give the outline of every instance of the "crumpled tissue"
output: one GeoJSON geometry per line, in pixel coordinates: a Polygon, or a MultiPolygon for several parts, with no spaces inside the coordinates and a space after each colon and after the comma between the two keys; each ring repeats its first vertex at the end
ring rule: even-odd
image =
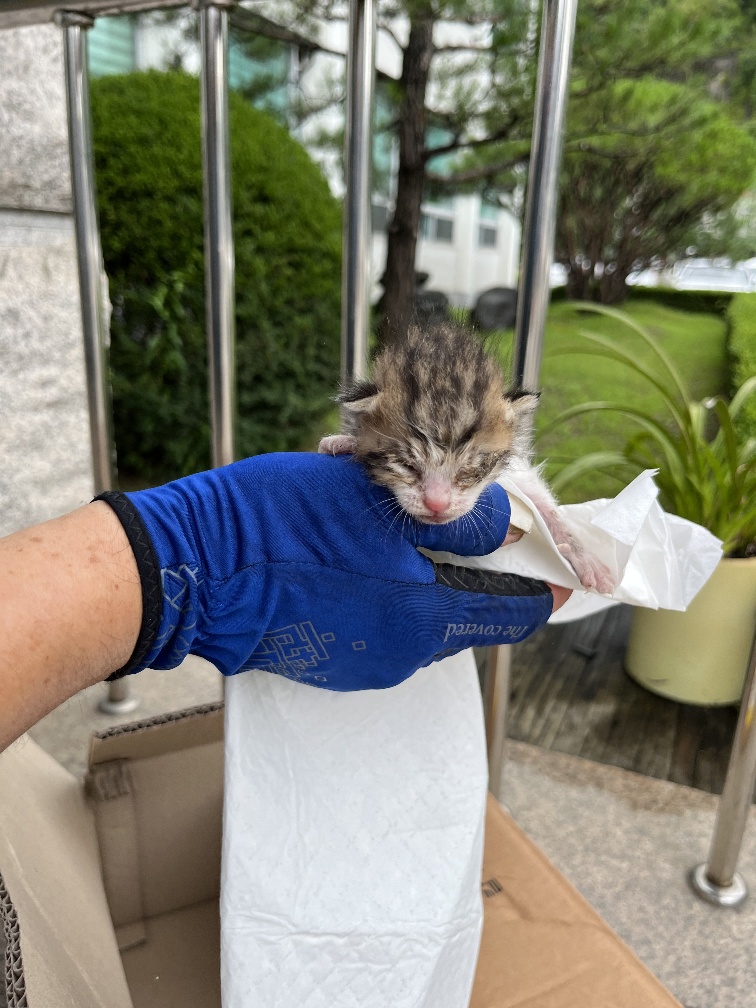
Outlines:
{"type": "Polygon", "coordinates": [[[224,1008],[464,1008],[469,1004],[482,923],[481,894],[482,847],[487,783],[486,751],[480,695],[472,652],[468,651],[425,668],[393,689],[356,693],[337,693],[299,684],[277,675],[255,670],[226,679],[225,788],[221,899],[222,997],[224,1008]]]}
{"type": "Polygon", "coordinates": [[[656,609],[660,608],[684,611],[714,570],[722,556],[722,543],[705,528],[677,516],[664,512],[658,502],[658,489],[654,481],[655,470],[645,470],[613,499],[602,499],[560,507],[560,513],[580,542],[606,564],[619,585],[610,597],[583,589],[571,566],[559,552],[543,520],[528,497],[518,486],[516,475],[503,477],[499,481],[509,494],[520,500],[533,515],[533,527],[521,540],[484,557],[458,557],[452,554],[424,552],[438,562],[447,562],[534,577],[577,590],[566,604],[552,616],[550,622],[568,622],[621,602],[656,609]]]}

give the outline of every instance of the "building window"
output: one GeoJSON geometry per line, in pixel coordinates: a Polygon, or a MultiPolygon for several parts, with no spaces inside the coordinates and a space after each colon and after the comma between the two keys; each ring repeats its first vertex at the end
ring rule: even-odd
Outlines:
{"type": "Polygon", "coordinates": [[[373,232],[386,232],[390,217],[390,209],[385,205],[380,203],[372,202],[371,223],[373,232]]]}
{"type": "Polygon", "coordinates": [[[93,78],[114,74],[128,73],[135,69],[135,21],[132,15],[98,17],[93,27],[86,33],[87,37],[90,73],[93,78]]]}
{"type": "Polygon", "coordinates": [[[285,125],[291,97],[289,79],[292,55],[290,46],[286,43],[259,35],[232,26],[229,33],[228,52],[228,77],[229,87],[238,92],[256,107],[264,110],[285,125]]]}
{"type": "Polygon", "coordinates": [[[497,229],[489,225],[479,224],[478,233],[478,245],[481,247],[494,248],[497,244],[497,229]]]}
{"type": "Polygon", "coordinates": [[[421,218],[421,235],[425,240],[447,243],[453,243],[453,219],[442,217],[427,213],[422,213],[421,218]]]}

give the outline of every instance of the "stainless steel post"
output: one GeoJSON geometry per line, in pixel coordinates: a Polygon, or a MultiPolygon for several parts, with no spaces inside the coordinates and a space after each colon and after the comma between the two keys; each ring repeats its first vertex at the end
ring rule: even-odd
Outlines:
{"type": "Polygon", "coordinates": [[[228,10],[234,5],[230,0],[199,0],[201,61],[202,150],[205,217],[204,233],[206,292],[206,304],[211,422],[211,456],[214,467],[235,461],[235,418],[236,414],[235,369],[234,252],[232,227],[228,106],[228,10]]]}
{"type": "Polygon", "coordinates": [[[512,649],[510,644],[487,648],[486,660],[483,679],[483,700],[485,711],[485,725],[487,740],[489,771],[488,785],[491,793],[498,797],[500,793],[503,763],[503,753],[506,736],[506,717],[510,686],[511,657],[512,649]]]}
{"type": "Polygon", "coordinates": [[[553,258],[559,174],[577,6],[577,0],[544,0],[532,143],[529,167],[513,363],[513,387],[536,391],[539,383],[543,336],[550,295],[550,270],[553,258]]]}
{"type": "Polygon", "coordinates": [[[89,15],[66,11],[58,13],[56,20],[63,30],[70,161],[85,357],[94,484],[96,494],[112,489],[115,482],[114,475],[110,396],[107,363],[107,327],[102,285],[103,267],[96,209],[90,121],[86,31],[95,22],[89,15]]]}
{"type": "Polygon", "coordinates": [[[371,186],[372,120],[375,68],[376,0],[349,0],[349,45],[347,59],[347,81],[345,159],[346,189],[344,205],[342,288],[341,382],[347,383],[364,375],[367,365],[368,355],[371,266],[371,186]]]}
{"type": "Polygon", "coordinates": [[[745,879],[736,871],[756,782],[756,630],[754,638],[724,789],[719,804],[714,831],[707,862],[694,868],[691,874],[691,883],[696,893],[704,899],[720,906],[736,907],[746,899],[748,892],[745,879]]]}
{"type": "MultiPolygon", "coordinates": [[[[107,362],[107,327],[102,256],[97,219],[90,119],[86,31],[95,23],[89,15],[71,11],[57,12],[56,21],[63,29],[70,162],[85,358],[94,486],[96,494],[112,489],[115,483],[110,391],[107,362]]],[[[130,694],[128,681],[122,680],[110,684],[108,697],[98,705],[103,712],[120,715],[129,712],[138,706],[139,700],[130,694]]]]}
{"type": "MultiPolygon", "coordinates": [[[[577,7],[577,0],[544,0],[543,6],[533,132],[528,178],[514,348],[512,384],[514,388],[534,391],[538,389],[544,329],[550,294],[550,269],[553,257],[558,191],[558,181],[577,7]]],[[[497,794],[502,763],[512,646],[499,646],[487,661],[484,686],[488,731],[489,783],[492,791],[497,794]]]]}

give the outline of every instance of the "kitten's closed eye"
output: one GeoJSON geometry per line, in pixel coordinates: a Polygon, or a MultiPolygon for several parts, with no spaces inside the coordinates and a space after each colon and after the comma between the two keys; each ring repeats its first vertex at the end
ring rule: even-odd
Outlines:
{"type": "Polygon", "coordinates": [[[456,473],[455,480],[459,486],[470,487],[478,483],[491,482],[505,469],[509,458],[509,452],[485,453],[480,455],[471,463],[463,465],[456,473]]]}

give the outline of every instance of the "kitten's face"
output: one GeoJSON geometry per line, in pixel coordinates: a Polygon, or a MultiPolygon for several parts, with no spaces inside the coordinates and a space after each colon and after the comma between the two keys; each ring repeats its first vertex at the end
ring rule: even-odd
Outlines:
{"type": "Polygon", "coordinates": [[[398,424],[381,424],[381,431],[372,435],[370,449],[358,450],[357,454],[366,466],[373,481],[391,490],[404,510],[421,521],[434,524],[445,524],[473,511],[481,491],[505,470],[510,455],[508,438],[502,438],[499,444],[480,441],[473,436],[465,443],[451,450],[417,428],[409,429],[398,424]]]}
{"type": "Polygon", "coordinates": [[[506,398],[498,365],[474,346],[471,351],[475,359],[467,361],[460,351],[458,337],[451,333],[449,346],[434,333],[433,346],[411,344],[383,355],[376,363],[374,382],[366,383],[343,400],[357,445],[355,454],[366,467],[373,481],[391,490],[405,511],[422,522],[442,525],[473,511],[481,491],[507,468],[524,415],[532,411],[535,397],[506,398]]]}

